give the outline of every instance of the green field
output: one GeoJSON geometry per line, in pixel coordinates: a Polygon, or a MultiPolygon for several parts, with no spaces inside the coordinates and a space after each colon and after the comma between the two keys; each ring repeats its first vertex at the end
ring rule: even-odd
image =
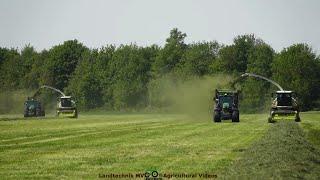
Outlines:
{"type": "MultiPolygon", "coordinates": [[[[261,167],[260,163],[272,166],[267,160],[269,156],[278,159],[276,151],[284,146],[290,147],[295,146],[300,147],[293,153],[305,162],[313,170],[299,171],[297,177],[318,178],[320,174],[316,173],[320,166],[319,150],[320,112],[302,113],[302,124],[285,122],[283,123],[267,124],[267,114],[253,115],[242,115],[240,123],[234,124],[227,120],[222,123],[213,123],[209,120],[204,118],[188,117],[183,115],[165,114],[111,114],[95,113],[80,114],[78,119],[35,118],[26,120],[12,116],[0,116],[0,177],[5,179],[38,178],[96,179],[103,174],[143,173],[149,170],[156,170],[162,174],[197,173],[215,174],[219,177],[230,177],[240,175],[258,176],[260,174],[250,174],[251,170],[246,166],[254,166],[261,167]],[[300,151],[305,152],[309,148],[313,149],[308,154],[304,153],[300,156],[300,151]],[[296,141],[295,136],[301,144],[289,143],[296,141]],[[282,143],[272,139],[284,139],[282,143]],[[238,163],[244,167],[237,168],[238,163]],[[241,169],[237,172],[233,169],[241,169]]],[[[278,169],[272,174],[268,174],[272,169],[262,172],[273,177],[281,177],[290,176],[290,171],[295,171],[304,165],[295,166],[292,159],[285,164],[285,173],[278,169]]]]}

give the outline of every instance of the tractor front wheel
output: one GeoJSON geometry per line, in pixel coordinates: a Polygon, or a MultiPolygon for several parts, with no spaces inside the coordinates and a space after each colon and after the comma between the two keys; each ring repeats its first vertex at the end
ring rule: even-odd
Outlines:
{"type": "Polygon", "coordinates": [[[219,111],[214,111],[214,113],[213,118],[214,122],[221,122],[221,118],[220,113],[219,111]]]}
{"type": "Polygon", "coordinates": [[[28,117],[28,112],[27,108],[25,108],[24,113],[24,117],[28,117]]]}

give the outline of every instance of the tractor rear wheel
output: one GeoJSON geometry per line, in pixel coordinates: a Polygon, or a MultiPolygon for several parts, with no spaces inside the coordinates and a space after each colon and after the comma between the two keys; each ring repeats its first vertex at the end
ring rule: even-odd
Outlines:
{"type": "Polygon", "coordinates": [[[45,116],[45,111],[44,110],[41,112],[41,116],[45,116]]]}
{"type": "Polygon", "coordinates": [[[41,116],[41,112],[40,108],[36,108],[35,115],[35,116],[39,117],[37,116],[41,116]]]}
{"type": "Polygon", "coordinates": [[[239,112],[237,111],[233,111],[232,116],[232,122],[239,122],[239,112]]]}
{"type": "Polygon", "coordinates": [[[299,116],[297,115],[295,119],[295,122],[301,122],[301,120],[299,116]]]}
{"type": "Polygon", "coordinates": [[[76,108],[75,113],[75,114],[74,118],[78,118],[78,112],[76,108]]]}
{"type": "Polygon", "coordinates": [[[213,118],[214,122],[221,122],[221,118],[220,113],[219,111],[214,111],[214,113],[213,118]]]}

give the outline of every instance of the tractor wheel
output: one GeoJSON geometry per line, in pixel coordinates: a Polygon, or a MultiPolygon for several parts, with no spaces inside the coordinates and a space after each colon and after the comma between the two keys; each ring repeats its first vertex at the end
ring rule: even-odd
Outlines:
{"type": "Polygon", "coordinates": [[[237,111],[233,111],[232,116],[232,122],[239,122],[239,112],[237,111]]]}
{"type": "Polygon", "coordinates": [[[77,110],[75,110],[75,114],[74,118],[78,118],[78,114],[77,110]]]}
{"type": "Polygon", "coordinates": [[[221,122],[220,112],[218,111],[214,111],[214,113],[213,118],[214,122],[221,122]]]}
{"type": "Polygon", "coordinates": [[[274,122],[272,118],[273,117],[268,117],[268,123],[273,123],[274,122]]]}
{"type": "Polygon", "coordinates": [[[28,117],[28,112],[27,108],[25,108],[24,113],[24,117],[28,117]]]}
{"type": "Polygon", "coordinates": [[[301,122],[301,120],[299,116],[296,116],[295,121],[296,122],[301,122]]]}
{"type": "Polygon", "coordinates": [[[41,112],[41,116],[45,116],[45,111],[44,110],[41,112]]]}
{"type": "Polygon", "coordinates": [[[35,112],[35,116],[38,116],[36,117],[41,116],[41,112],[40,108],[37,108],[35,112]]]}

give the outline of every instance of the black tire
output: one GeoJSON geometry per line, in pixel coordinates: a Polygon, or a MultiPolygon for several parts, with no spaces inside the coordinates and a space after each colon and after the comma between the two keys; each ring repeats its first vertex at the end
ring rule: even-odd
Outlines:
{"type": "Polygon", "coordinates": [[[274,122],[272,118],[273,117],[269,117],[268,119],[268,123],[273,123],[274,122]]]}
{"type": "Polygon", "coordinates": [[[36,117],[41,116],[41,109],[40,108],[36,108],[35,112],[35,116],[38,116],[36,117]]]}
{"type": "Polygon", "coordinates": [[[45,116],[45,112],[44,109],[41,113],[42,116],[45,116]]]}
{"type": "Polygon", "coordinates": [[[220,113],[219,111],[214,111],[213,117],[213,121],[216,122],[221,122],[221,118],[220,113]]]}
{"type": "Polygon", "coordinates": [[[232,122],[239,122],[239,112],[237,111],[233,111],[232,116],[232,122]]]}
{"type": "Polygon", "coordinates": [[[24,117],[28,117],[28,111],[26,107],[24,109],[24,117]]]}
{"type": "Polygon", "coordinates": [[[73,118],[78,118],[78,112],[79,111],[75,110],[75,117],[73,118]]]}
{"type": "Polygon", "coordinates": [[[299,116],[296,116],[295,121],[296,122],[301,122],[301,120],[299,116]]]}

